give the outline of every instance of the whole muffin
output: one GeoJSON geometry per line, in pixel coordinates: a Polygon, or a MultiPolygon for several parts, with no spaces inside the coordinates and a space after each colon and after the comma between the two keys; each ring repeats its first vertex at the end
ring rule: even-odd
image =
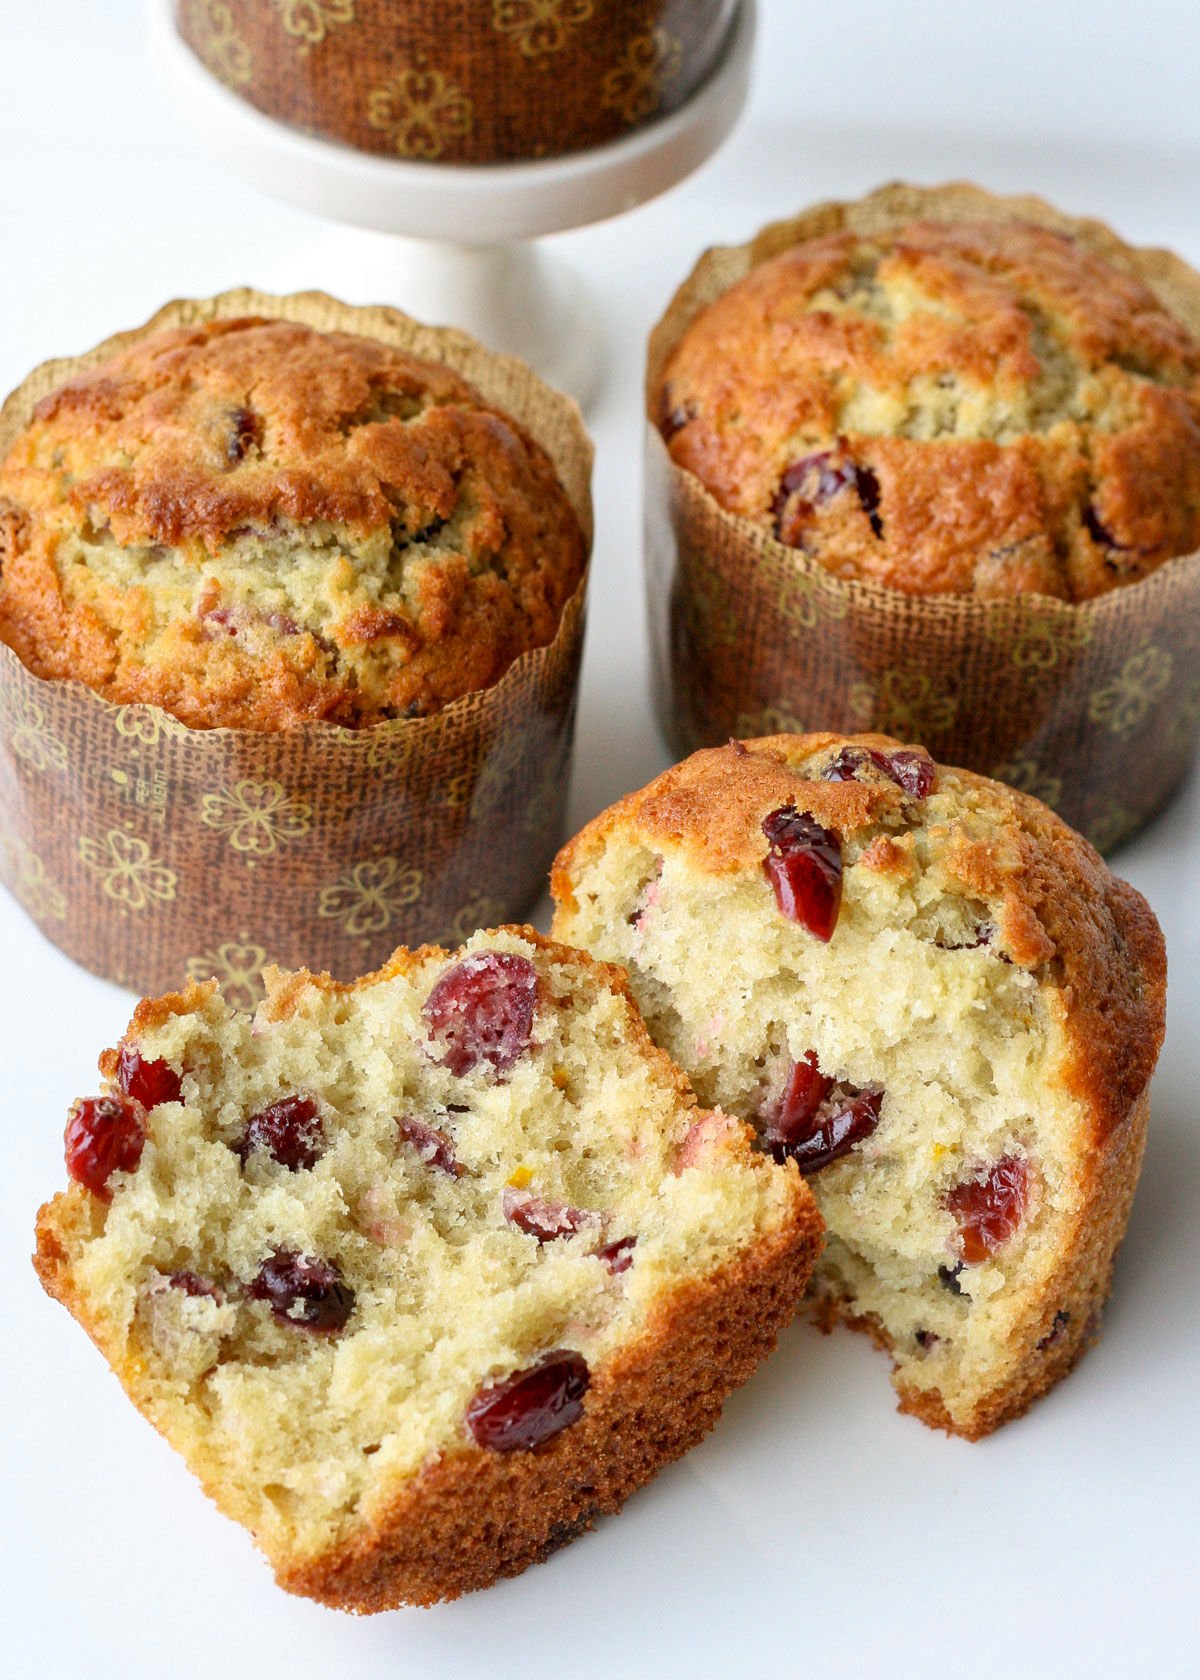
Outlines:
{"type": "Polygon", "coordinates": [[[1146,284],[1066,233],[1026,221],[917,219],[875,231],[842,230],[805,240],[758,265],[698,315],[668,358],[657,393],[660,428],[674,461],[700,478],[723,508],[762,524],[842,578],[871,580],[915,594],[968,593],[992,597],[1034,592],[1078,602],[1144,577],[1167,560],[1200,548],[1200,346],[1146,284]]]}
{"type": "Polygon", "coordinates": [[[554,870],[555,935],[625,968],[652,1035],[688,1074],[701,1101],[755,1124],[764,1150],[800,1164],[826,1223],[829,1239],[814,1276],[818,1316],[868,1330],[892,1354],[902,1410],[973,1439],[1022,1412],[1070,1369],[1095,1335],[1140,1169],[1152,1077],[1164,1030],[1166,964],[1163,937],[1148,904],[1042,803],[983,777],[936,764],[924,751],[881,736],[773,736],[697,753],[596,818],[561,853],[554,870]]]}
{"type": "Polygon", "coordinates": [[[520,654],[553,641],[562,611],[582,576],[587,546],[575,514],[542,446],[452,369],[368,338],[249,316],[160,331],[96,366],[44,399],[0,469],[0,636],[37,676],[83,681],[109,700],[158,704],[189,726],[279,730],[312,719],[356,727],[393,717],[426,715],[497,680],[520,654]]]}

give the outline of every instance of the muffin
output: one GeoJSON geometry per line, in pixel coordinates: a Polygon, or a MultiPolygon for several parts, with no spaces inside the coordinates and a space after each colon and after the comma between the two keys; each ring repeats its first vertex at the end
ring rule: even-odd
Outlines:
{"type": "Polygon", "coordinates": [[[152,333],[43,398],[0,469],[0,637],[41,678],[79,679],[113,702],[156,704],[190,726],[275,730],[316,719],[359,728],[388,718],[422,716],[496,681],[521,653],[549,644],[582,575],[586,548],[580,524],[543,448],[453,369],[361,335],[317,330],[300,322],[249,317],[208,321],[152,333]]]}
{"type": "Polygon", "coordinates": [[[848,228],[799,242],[760,264],[694,318],[666,361],[659,391],[660,426],[674,460],[704,483],[724,509],[764,525],[786,545],[803,549],[837,577],[869,580],[915,594],[972,593],[988,598],[1030,592],[1081,601],[1144,577],[1167,560],[1200,548],[1200,345],[1143,282],[1063,232],[1023,220],[947,222],[921,217],[871,232],[848,228]]]}
{"type": "Polygon", "coordinates": [[[266,114],[314,135],[378,155],[429,164],[483,164],[563,156],[620,139],[675,111],[691,97],[720,59],[736,9],[736,0],[472,0],[448,13],[439,0],[221,0],[174,0],[176,28],[193,53],[231,92],[266,114]]]}
{"type": "Polygon", "coordinates": [[[809,730],[872,731],[922,741],[935,756],[1037,794],[1102,850],[1112,850],[1166,804],[1194,758],[1200,707],[1200,277],[1170,253],[1131,247],[1099,223],[1066,216],[1035,197],[1000,198],[965,183],[929,188],[892,184],[851,203],[819,205],[737,247],[711,249],[699,261],[651,336],[646,389],[646,553],[659,716],[677,756],[733,738],[809,730]]]}
{"type": "Polygon", "coordinates": [[[90,1333],[138,1407],[178,1449],[223,1511],[249,1528],[287,1589],[360,1613],[453,1597],[525,1568],[594,1523],[714,1425],[726,1395],[748,1377],[795,1310],[819,1244],[820,1220],[798,1171],[754,1151],[742,1123],[699,1109],[682,1075],[650,1041],[620,974],[519,927],[474,936],[464,950],[398,951],[385,969],[347,988],[307,973],[275,973],[257,1015],[232,1010],[211,984],[141,1003],[119,1048],[101,1057],[106,1093],[73,1105],[65,1139],[72,1185],[40,1211],[36,1265],[42,1281],[90,1333]]]}
{"type": "Polygon", "coordinates": [[[1165,955],[1160,929],[1141,895],[1111,875],[1094,850],[1038,801],[878,735],[763,738],[699,753],[593,820],[561,853],[554,870],[555,933],[625,968],[652,1035],[688,1073],[700,1098],[755,1125],[762,1149],[806,1173],[829,1234],[812,1286],[818,1319],[864,1328],[891,1353],[901,1410],[973,1440],[1019,1414],[1069,1371],[1096,1333],[1138,1177],[1148,1117],[1148,1090],[1164,1031],[1165,955]]]}
{"type": "Polygon", "coordinates": [[[346,981],[381,966],[398,944],[458,943],[476,928],[519,919],[540,895],[563,830],[584,622],[592,449],[576,404],[545,386],[525,364],[384,307],[352,307],[315,292],[282,297],[242,290],[166,305],[152,320],[77,357],[36,368],[0,409],[0,878],[55,944],[90,969],[146,995],[215,976],[245,1005],[261,1000],[264,967],[310,967],[346,981]]]}

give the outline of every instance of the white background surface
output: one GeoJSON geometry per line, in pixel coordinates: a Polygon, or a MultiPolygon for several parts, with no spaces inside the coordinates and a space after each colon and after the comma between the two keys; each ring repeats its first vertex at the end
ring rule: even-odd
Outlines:
{"type": "MultiPolygon", "coordinates": [[[[663,1676],[1180,1675],[1197,1673],[1198,1352],[1194,1302],[1200,1247],[1200,1147],[1194,1119],[1200,1076],[1200,792],[1195,781],[1156,826],[1116,863],[1153,901],[1167,930],[1172,967],[1170,1019],[1145,1170],[1102,1342],[1067,1383],[1022,1421],[975,1447],[945,1439],[894,1413],[885,1362],[861,1339],[794,1328],[709,1441],[635,1499],[625,1513],[519,1580],[451,1606],[355,1621],[278,1593],[247,1537],[206,1503],[176,1458],[133,1411],[82,1334],[40,1294],[28,1264],[34,1208],[63,1181],[61,1129],[68,1100],[93,1087],[95,1054],[122,1031],[131,999],[68,964],[0,894],[0,1094],[7,1144],[0,1181],[4,1340],[0,1358],[4,1557],[0,1564],[0,1671],[19,1680],[268,1680],[272,1677],[663,1676]]],[[[596,409],[598,535],[572,815],[579,822],[666,763],[646,701],[638,531],[638,386],[643,335],[703,244],[736,239],[815,198],[864,190],[895,174],[927,181],[970,174],[996,189],[1032,188],[1200,262],[1200,18],[1192,1],[884,4],[766,0],[759,80],[745,126],[716,161],[676,193],[617,224],[564,238],[562,248],[587,270],[611,349],[607,383],[596,409]]],[[[366,303],[330,232],[227,178],[179,128],[147,78],[138,0],[0,0],[0,386],[7,390],[35,363],[140,321],[168,297],[246,282],[275,289],[320,284],[366,303]]]]}

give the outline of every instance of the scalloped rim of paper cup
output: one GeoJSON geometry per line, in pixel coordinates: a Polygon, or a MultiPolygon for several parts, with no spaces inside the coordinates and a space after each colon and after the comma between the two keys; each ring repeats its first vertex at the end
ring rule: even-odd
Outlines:
{"type": "MultiPolygon", "coordinates": [[[[429,326],[389,305],[349,305],[320,290],[278,295],[240,286],[206,298],[179,298],[162,305],[142,326],[120,331],[78,356],[52,358],[36,366],[0,404],[0,463],[4,460],[38,402],[72,378],[160,330],[215,320],[256,315],[380,340],[455,369],[474,384],[488,400],[517,418],[546,450],[582,528],[588,557],[578,586],[565,604],[552,641],[523,651],[486,690],[471,690],[425,717],[385,719],[359,728],[310,719],[291,727],[294,734],[335,732],[349,736],[369,735],[377,731],[413,732],[460,707],[480,693],[499,691],[535,659],[558,647],[576,602],[586,597],[594,532],[591,479],[595,450],[577,401],[543,382],[519,357],[490,351],[463,329],[429,326]],[[535,403],[559,412],[564,430],[574,430],[578,447],[568,450],[542,434],[524,405],[515,404],[501,375],[526,386],[535,403]]],[[[30,670],[8,644],[0,640],[0,658],[10,657],[37,686],[85,692],[112,710],[133,702],[173,726],[206,735],[264,733],[227,726],[198,730],[150,701],[116,701],[77,679],[43,678],[30,670]]]]}

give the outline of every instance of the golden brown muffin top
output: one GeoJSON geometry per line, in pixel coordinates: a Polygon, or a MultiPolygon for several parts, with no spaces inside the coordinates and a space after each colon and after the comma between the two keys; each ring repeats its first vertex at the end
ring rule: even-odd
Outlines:
{"type": "Polygon", "coordinates": [[[1066,1083],[1092,1116],[1098,1140],[1122,1123],[1153,1073],[1165,1028],[1166,953],[1158,922],[1140,892],[1113,876],[1097,852],[1040,801],[980,775],[933,764],[924,751],[884,736],[820,734],[771,736],[698,752],[600,814],[563,848],[554,865],[551,885],[556,904],[571,911],[584,872],[613,844],[635,844],[682,854],[696,871],[713,878],[761,871],[770,846],[763,821],[782,810],[808,814],[847,849],[847,865],[909,880],[920,871],[969,902],[995,927],[995,948],[1005,960],[1034,974],[1069,1043],[1066,1083]]]}
{"type": "Polygon", "coordinates": [[[315,718],[356,727],[397,715],[422,715],[496,681],[519,654],[550,642],[586,563],[586,539],[547,454],[529,434],[453,370],[368,338],[276,320],[241,318],[154,332],[45,397],[0,469],[0,635],[40,677],[80,679],[113,701],[157,703],[192,726],[272,730],[315,718]]]}
{"type": "Polygon", "coordinates": [[[1031,223],[913,221],[890,232],[866,235],[843,231],[807,240],[758,265],[695,318],[668,358],[658,395],[660,428],[675,461],[698,477],[725,509],[757,521],[843,578],[870,580],[914,593],[1044,594],[1077,601],[1138,580],[1168,559],[1200,548],[1200,346],[1147,286],[1073,238],[1031,223]]]}

